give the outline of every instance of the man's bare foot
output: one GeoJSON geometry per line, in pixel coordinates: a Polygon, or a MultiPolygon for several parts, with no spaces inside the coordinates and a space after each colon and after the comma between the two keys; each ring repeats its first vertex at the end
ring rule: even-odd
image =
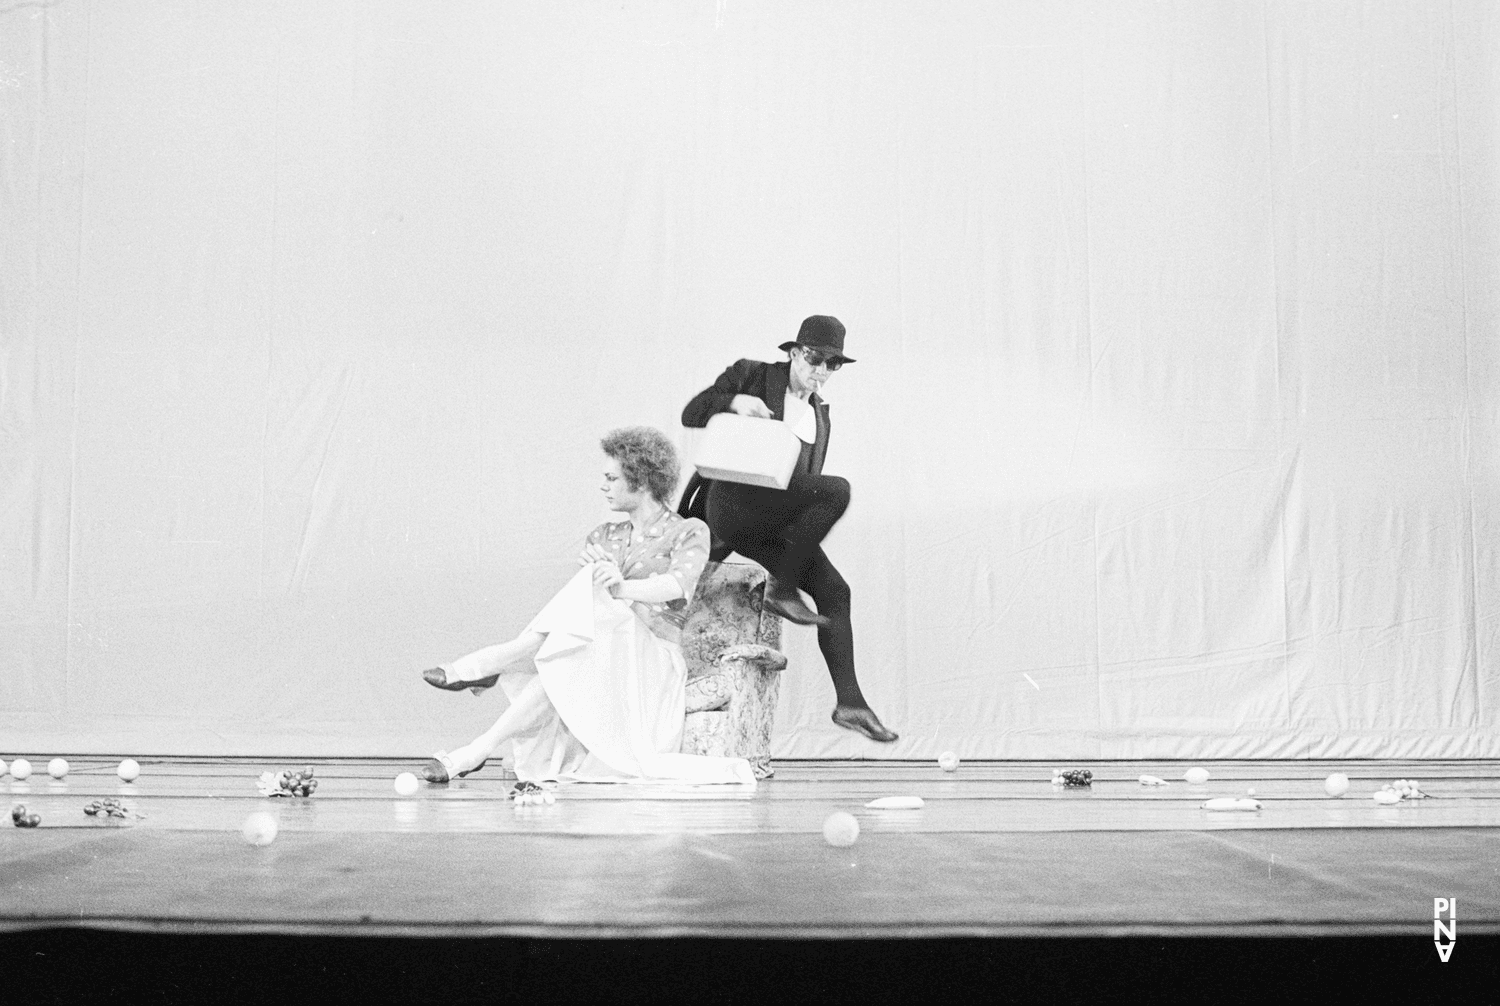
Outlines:
{"type": "Polygon", "coordinates": [[[763,600],[763,607],[775,614],[795,624],[823,626],[829,623],[830,619],[811,610],[803,601],[798,590],[794,587],[789,588],[782,582],[771,576],[767,582],[763,600]]]}
{"type": "Polygon", "coordinates": [[[832,715],[833,722],[841,727],[860,733],[877,742],[888,743],[897,740],[899,735],[885,727],[873,711],[867,707],[861,707],[838,705],[832,715]]]}

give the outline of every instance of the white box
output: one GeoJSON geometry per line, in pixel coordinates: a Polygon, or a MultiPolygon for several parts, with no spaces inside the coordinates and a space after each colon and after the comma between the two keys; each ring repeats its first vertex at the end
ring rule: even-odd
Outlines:
{"type": "Polygon", "coordinates": [[[685,439],[685,452],[703,477],[784,490],[789,483],[801,452],[802,442],[785,423],[777,420],[748,417],[732,413],[720,413],[711,417],[706,427],[699,429],[688,428],[685,439]]]}

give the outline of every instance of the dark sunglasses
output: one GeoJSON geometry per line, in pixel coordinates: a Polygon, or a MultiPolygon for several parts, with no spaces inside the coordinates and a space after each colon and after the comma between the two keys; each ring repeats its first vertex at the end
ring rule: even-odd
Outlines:
{"type": "Polygon", "coordinates": [[[814,350],[802,349],[801,354],[803,359],[810,367],[815,368],[825,365],[829,372],[837,372],[841,367],[843,361],[837,357],[814,350]]]}

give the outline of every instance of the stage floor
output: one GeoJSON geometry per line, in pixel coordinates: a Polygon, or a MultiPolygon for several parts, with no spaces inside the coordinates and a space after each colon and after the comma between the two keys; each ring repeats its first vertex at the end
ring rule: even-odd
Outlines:
{"type": "Polygon", "coordinates": [[[397,797],[391,779],[412,762],[349,760],[315,762],[320,787],[311,799],[261,799],[254,783],[262,770],[300,765],[256,760],[146,760],[138,783],[122,784],[114,775],[115,759],[77,757],[66,779],[0,780],[0,791],[43,817],[35,831],[0,826],[0,930],[71,925],[176,932],[340,933],[377,935],[806,937],[1407,934],[1431,941],[1433,898],[1457,898],[1462,934],[1500,933],[1500,762],[1209,762],[1210,782],[1194,786],[1181,780],[1185,762],[1093,762],[1094,784],[1086,790],[1054,790],[1051,763],[968,762],[951,775],[926,762],[776,762],[776,777],[749,788],[578,784],[562,786],[555,805],[516,809],[507,798],[514,781],[493,767],[447,786],[423,786],[414,798],[397,797]],[[857,843],[842,849],[824,843],[822,822],[837,809],[852,812],[861,824],[857,843]],[[1396,778],[1418,779],[1430,799],[1381,807],[1369,795],[1396,778]],[[261,809],[277,817],[280,835],[267,847],[250,847],[240,836],[246,816],[261,809]],[[1243,796],[1250,787],[1264,806],[1259,812],[1209,812],[1200,806],[1212,796],[1243,796]],[[117,796],[137,816],[103,823],[82,813],[86,802],[117,796]],[[921,810],[877,811],[863,804],[894,794],[922,796],[921,810]],[[1342,800],[1325,796],[1321,782],[1333,770],[1349,774],[1352,789],[1342,800]],[[1167,778],[1165,789],[1141,787],[1142,773],[1167,778]]]}

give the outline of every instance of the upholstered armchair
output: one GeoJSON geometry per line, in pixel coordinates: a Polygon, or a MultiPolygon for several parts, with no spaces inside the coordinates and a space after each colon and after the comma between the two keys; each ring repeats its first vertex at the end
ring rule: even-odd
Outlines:
{"type": "Polygon", "coordinates": [[[781,673],[787,659],[780,651],[781,619],[762,608],[767,573],[754,563],[708,563],[700,580],[683,629],[682,646],[688,671],[686,714],[681,752],[691,754],[742,757],[750,762],[758,779],[771,777],[770,744],[781,673]]]}

